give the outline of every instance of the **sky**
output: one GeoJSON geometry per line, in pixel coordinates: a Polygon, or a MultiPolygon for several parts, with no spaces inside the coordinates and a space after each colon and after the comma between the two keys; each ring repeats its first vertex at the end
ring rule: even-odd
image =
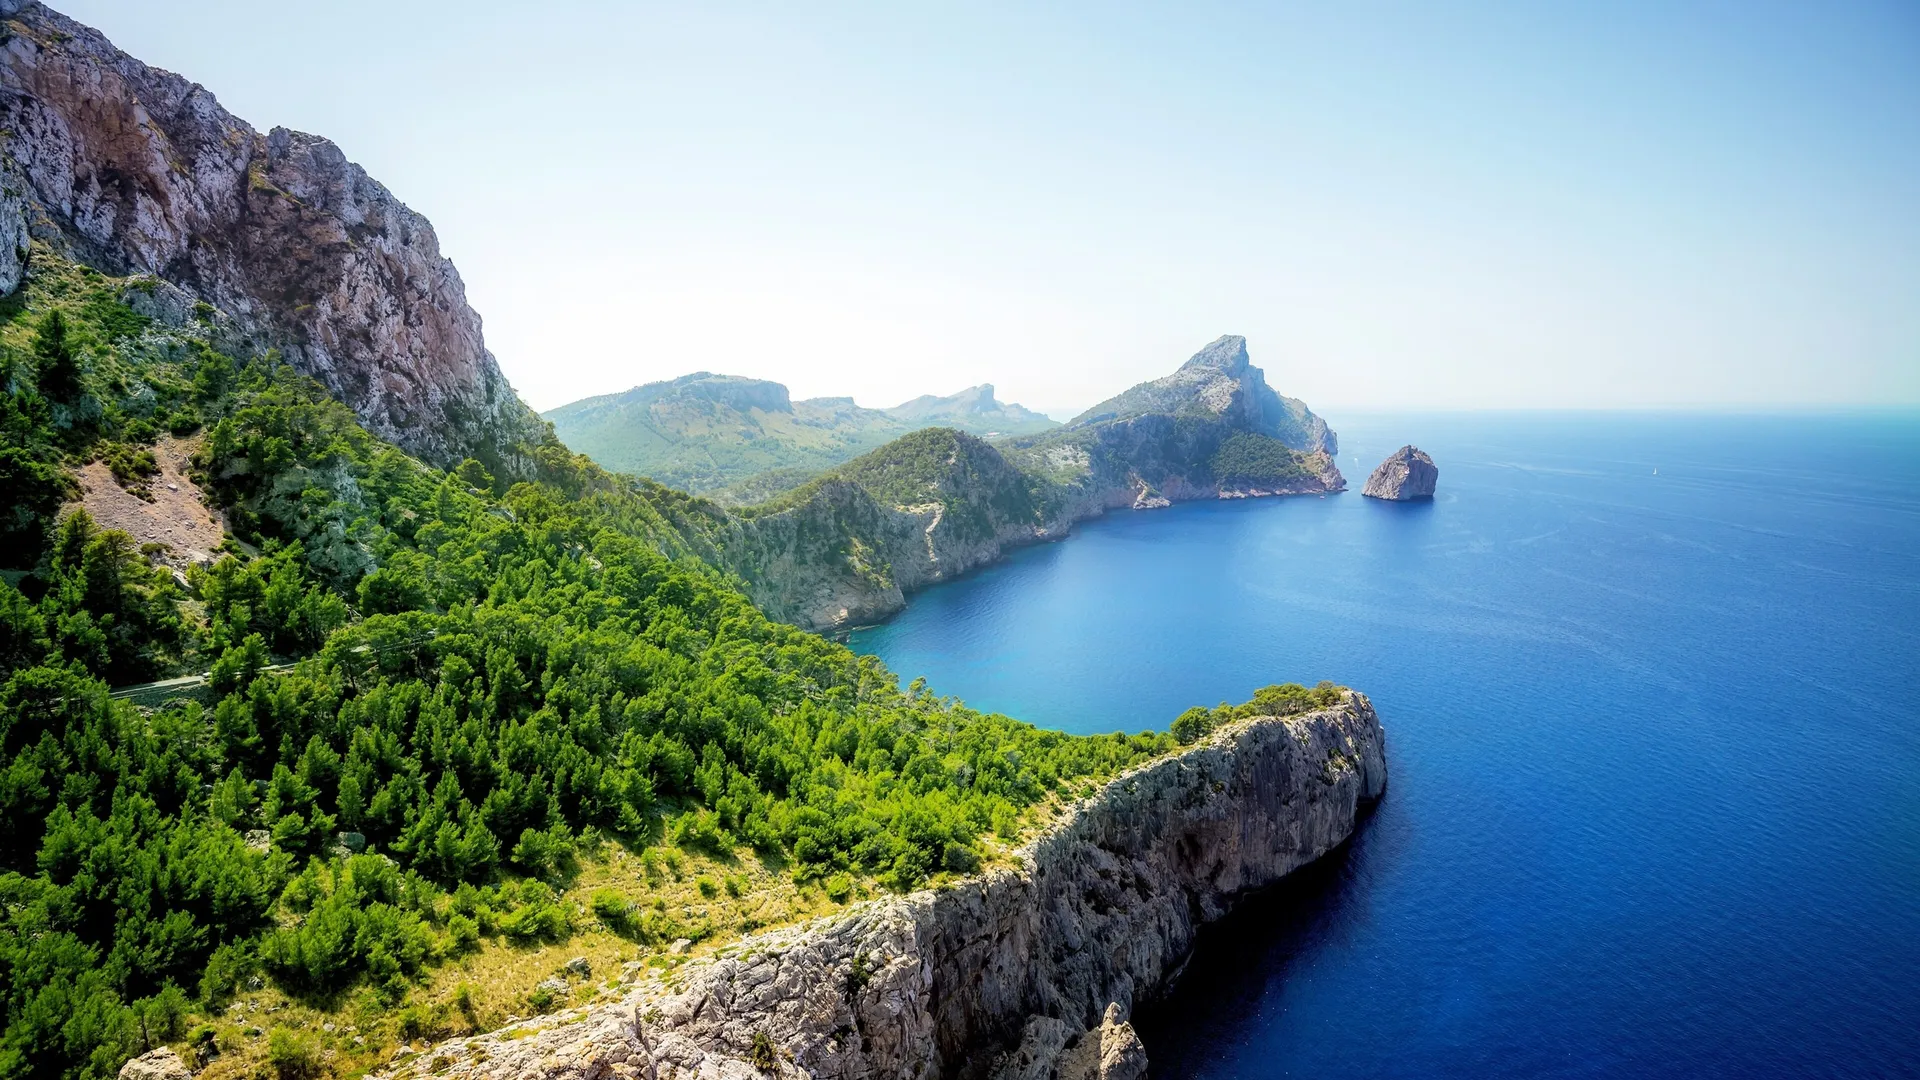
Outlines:
{"type": "Polygon", "coordinates": [[[871,407],[991,381],[1002,399],[1065,415],[1170,369],[1220,333],[1239,333],[1275,388],[1328,409],[1708,407],[1757,408],[1920,404],[1920,4],[1888,3],[1326,4],[657,4],[586,0],[337,0],[321,5],[212,0],[55,0],[143,61],[186,74],[259,129],[285,125],[326,136],[434,224],[509,379],[536,409],[701,369],[778,380],[798,397],[848,395],[871,407]]]}

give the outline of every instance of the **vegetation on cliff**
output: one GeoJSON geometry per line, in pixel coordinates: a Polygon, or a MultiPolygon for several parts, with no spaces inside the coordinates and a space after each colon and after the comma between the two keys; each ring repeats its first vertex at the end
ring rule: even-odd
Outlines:
{"type": "MultiPolygon", "coordinates": [[[[539,481],[503,486],[475,461],[442,473],[374,438],[314,384],[267,357],[243,362],[218,351],[196,327],[141,322],[122,301],[131,285],[42,256],[0,328],[19,474],[50,489],[14,531],[12,564],[32,571],[0,585],[0,811],[13,826],[0,844],[0,975],[5,1013],[0,1076],[105,1076],[143,1046],[183,1039],[240,1062],[268,1052],[231,1021],[195,1033],[194,1020],[264,994],[316,1016],[349,1010],[364,1043],[313,1034],[316,1058],[345,1067],[429,1022],[407,1012],[440,966],[484,952],[509,957],[586,932],[653,946],[739,927],[695,904],[762,887],[839,900],[862,888],[902,889],[974,868],[1017,833],[1032,807],[1175,745],[1168,735],[1066,737],[901,687],[879,662],[765,617],[704,561],[723,520],[716,509],[653,485],[613,478],[554,444],[539,449],[539,481]],[[120,534],[97,530],[82,512],[53,521],[66,465],[161,430],[204,433],[198,477],[235,530],[230,552],[178,582],[120,534]],[[682,905],[652,907],[647,875],[609,876],[607,852],[666,853],[651,865],[707,867],[682,905]],[[109,697],[109,685],[205,665],[208,695],[145,711],[109,697]]],[[[522,1008],[539,1005],[525,980],[510,988],[522,1008]]]]}
{"type": "MultiPolygon", "coordinates": [[[[995,400],[989,385],[945,397],[925,396],[889,409],[861,408],[850,397],[791,400],[785,386],[773,382],[701,372],[563,405],[544,414],[563,441],[607,468],[649,477],[691,491],[725,495],[728,489],[771,473],[805,478],[925,426],[950,426],[978,435],[1026,435],[1058,426],[1042,415],[995,400]]],[[[751,485],[728,502],[749,503],[802,482],[789,480],[770,491],[751,485]]]]}
{"type": "Polygon", "coordinates": [[[939,507],[943,526],[964,543],[987,540],[1009,525],[1043,525],[1051,492],[1045,482],[1020,470],[986,441],[951,428],[929,428],[901,437],[765,504],[740,510],[748,519],[805,505],[824,484],[842,481],[858,486],[882,506],[906,508],[939,507]]]}

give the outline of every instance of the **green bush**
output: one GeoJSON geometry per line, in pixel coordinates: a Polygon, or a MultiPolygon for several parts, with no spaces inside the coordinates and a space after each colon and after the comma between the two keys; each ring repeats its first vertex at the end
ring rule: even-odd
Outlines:
{"type": "Polygon", "coordinates": [[[829,876],[823,883],[825,892],[828,898],[836,903],[844,903],[851,897],[853,890],[853,883],[851,877],[843,871],[829,876]]]}
{"type": "Polygon", "coordinates": [[[275,1028],[269,1033],[268,1048],[268,1062],[279,1080],[311,1080],[321,1074],[324,1060],[314,1039],[286,1028],[275,1028]]]}

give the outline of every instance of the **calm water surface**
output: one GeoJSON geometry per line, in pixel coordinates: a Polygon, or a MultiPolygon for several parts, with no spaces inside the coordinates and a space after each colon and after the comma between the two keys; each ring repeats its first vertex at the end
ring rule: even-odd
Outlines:
{"type": "Polygon", "coordinates": [[[1337,419],[1350,483],[1405,440],[1431,451],[1441,469],[1441,498],[1425,506],[1341,496],[1201,504],[1111,516],[968,578],[921,593],[895,622],[855,634],[853,646],[972,704],[1074,732],[1162,728],[1186,705],[1244,699],[1266,682],[1331,678],[1370,693],[1388,730],[1389,795],[1349,848],[1209,930],[1175,1000],[1140,1017],[1156,1077],[1920,1076],[1920,417],[1910,413],[1805,417],[1525,415],[1375,416],[1337,419]]]}

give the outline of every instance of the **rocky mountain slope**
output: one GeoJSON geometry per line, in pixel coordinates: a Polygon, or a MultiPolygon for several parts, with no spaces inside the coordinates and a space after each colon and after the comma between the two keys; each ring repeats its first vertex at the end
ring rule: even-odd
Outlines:
{"type": "Polygon", "coordinates": [[[987,438],[1036,434],[1059,426],[1056,422],[1045,416],[1016,404],[998,402],[993,384],[981,384],[944,397],[925,395],[883,411],[895,419],[914,427],[937,426],[951,427],[987,438]]]}
{"type": "Polygon", "coordinates": [[[1136,386],[1085,411],[1069,423],[1068,427],[1086,427],[1155,414],[1198,416],[1223,421],[1238,429],[1275,438],[1296,450],[1337,454],[1337,442],[1325,423],[1300,400],[1282,397],[1265,384],[1264,373],[1250,362],[1244,336],[1225,335],[1208,344],[1172,374],[1136,386]]]}
{"type": "Polygon", "coordinates": [[[1222,729],[1187,751],[1118,776],[1019,853],[1018,865],[954,886],[868,903],[809,925],[763,933],[636,988],[621,1002],[542,1018],[506,1032],[442,1044],[386,1075],[504,1080],[536,1077],[931,1078],[1131,1080],[1146,1075],[1145,1055],[1126,1022],[1135,1006],[1170,989],[1201,925],[1223,915],[1239,895],[1275,881],[1345,842],[1386,785],[1384,734],[1369,700],[1349,691],[1340,705],[1303,715],[1252,719],[1222,729]]]}
{"type": "Polygon", "coordinates": [[[765,497],[798,485],[810,476],[924,426],[947,426],[981,435],[1029,434],[1058,426],[1043,416],[996,400],[989,384],[946,397],[924,396],[890,409],[864,409],[845,397],[792,400],[786,387],[776,382],[701,372],[571,403],[543,414],[566,444],[610,469],[642,475],[704,495],[773,472],[784,474],[772,483],[744,488],[765,497]]]}
{"type": "Polygon", "coordinates": [[[902,438],[766,503],[737,511],[743,537],[730,547],[730,560],[763,610],[809,628],[833,630],[897,612],[909,591],[995,561],[1011,547],[1064,537],[1074,523],[1119,508],[1148,509],[1183,500],[1322,493],[1345,488],[1333,458],[1335,434],[1302,404],[1275,395],[1248,358],[1243,338],[1225,337],[1211,344],[1169,377],[1143,384],[1053,432],[990,443],[948,429],[927,430],[902,438]]]}
{"type": "Polygon", "coordinates": [[[471,455],[512,474],[526,471],[523,449],[545,437],[542,425],[515,395],[483,341],[480,318],[466,303],[462,281],[428,224],[325,139],[278,127],[264,134],[225,110],[207,89],[120,52],[103,35],[37,2],[0,1],[0,295],[16,289],[34,237],[66,256],[113,274],[149,273],[235,319],[237,343],[256,353],[272,347],[354,410],[370,430],[427,460],[447,466],[471,455]]]}

